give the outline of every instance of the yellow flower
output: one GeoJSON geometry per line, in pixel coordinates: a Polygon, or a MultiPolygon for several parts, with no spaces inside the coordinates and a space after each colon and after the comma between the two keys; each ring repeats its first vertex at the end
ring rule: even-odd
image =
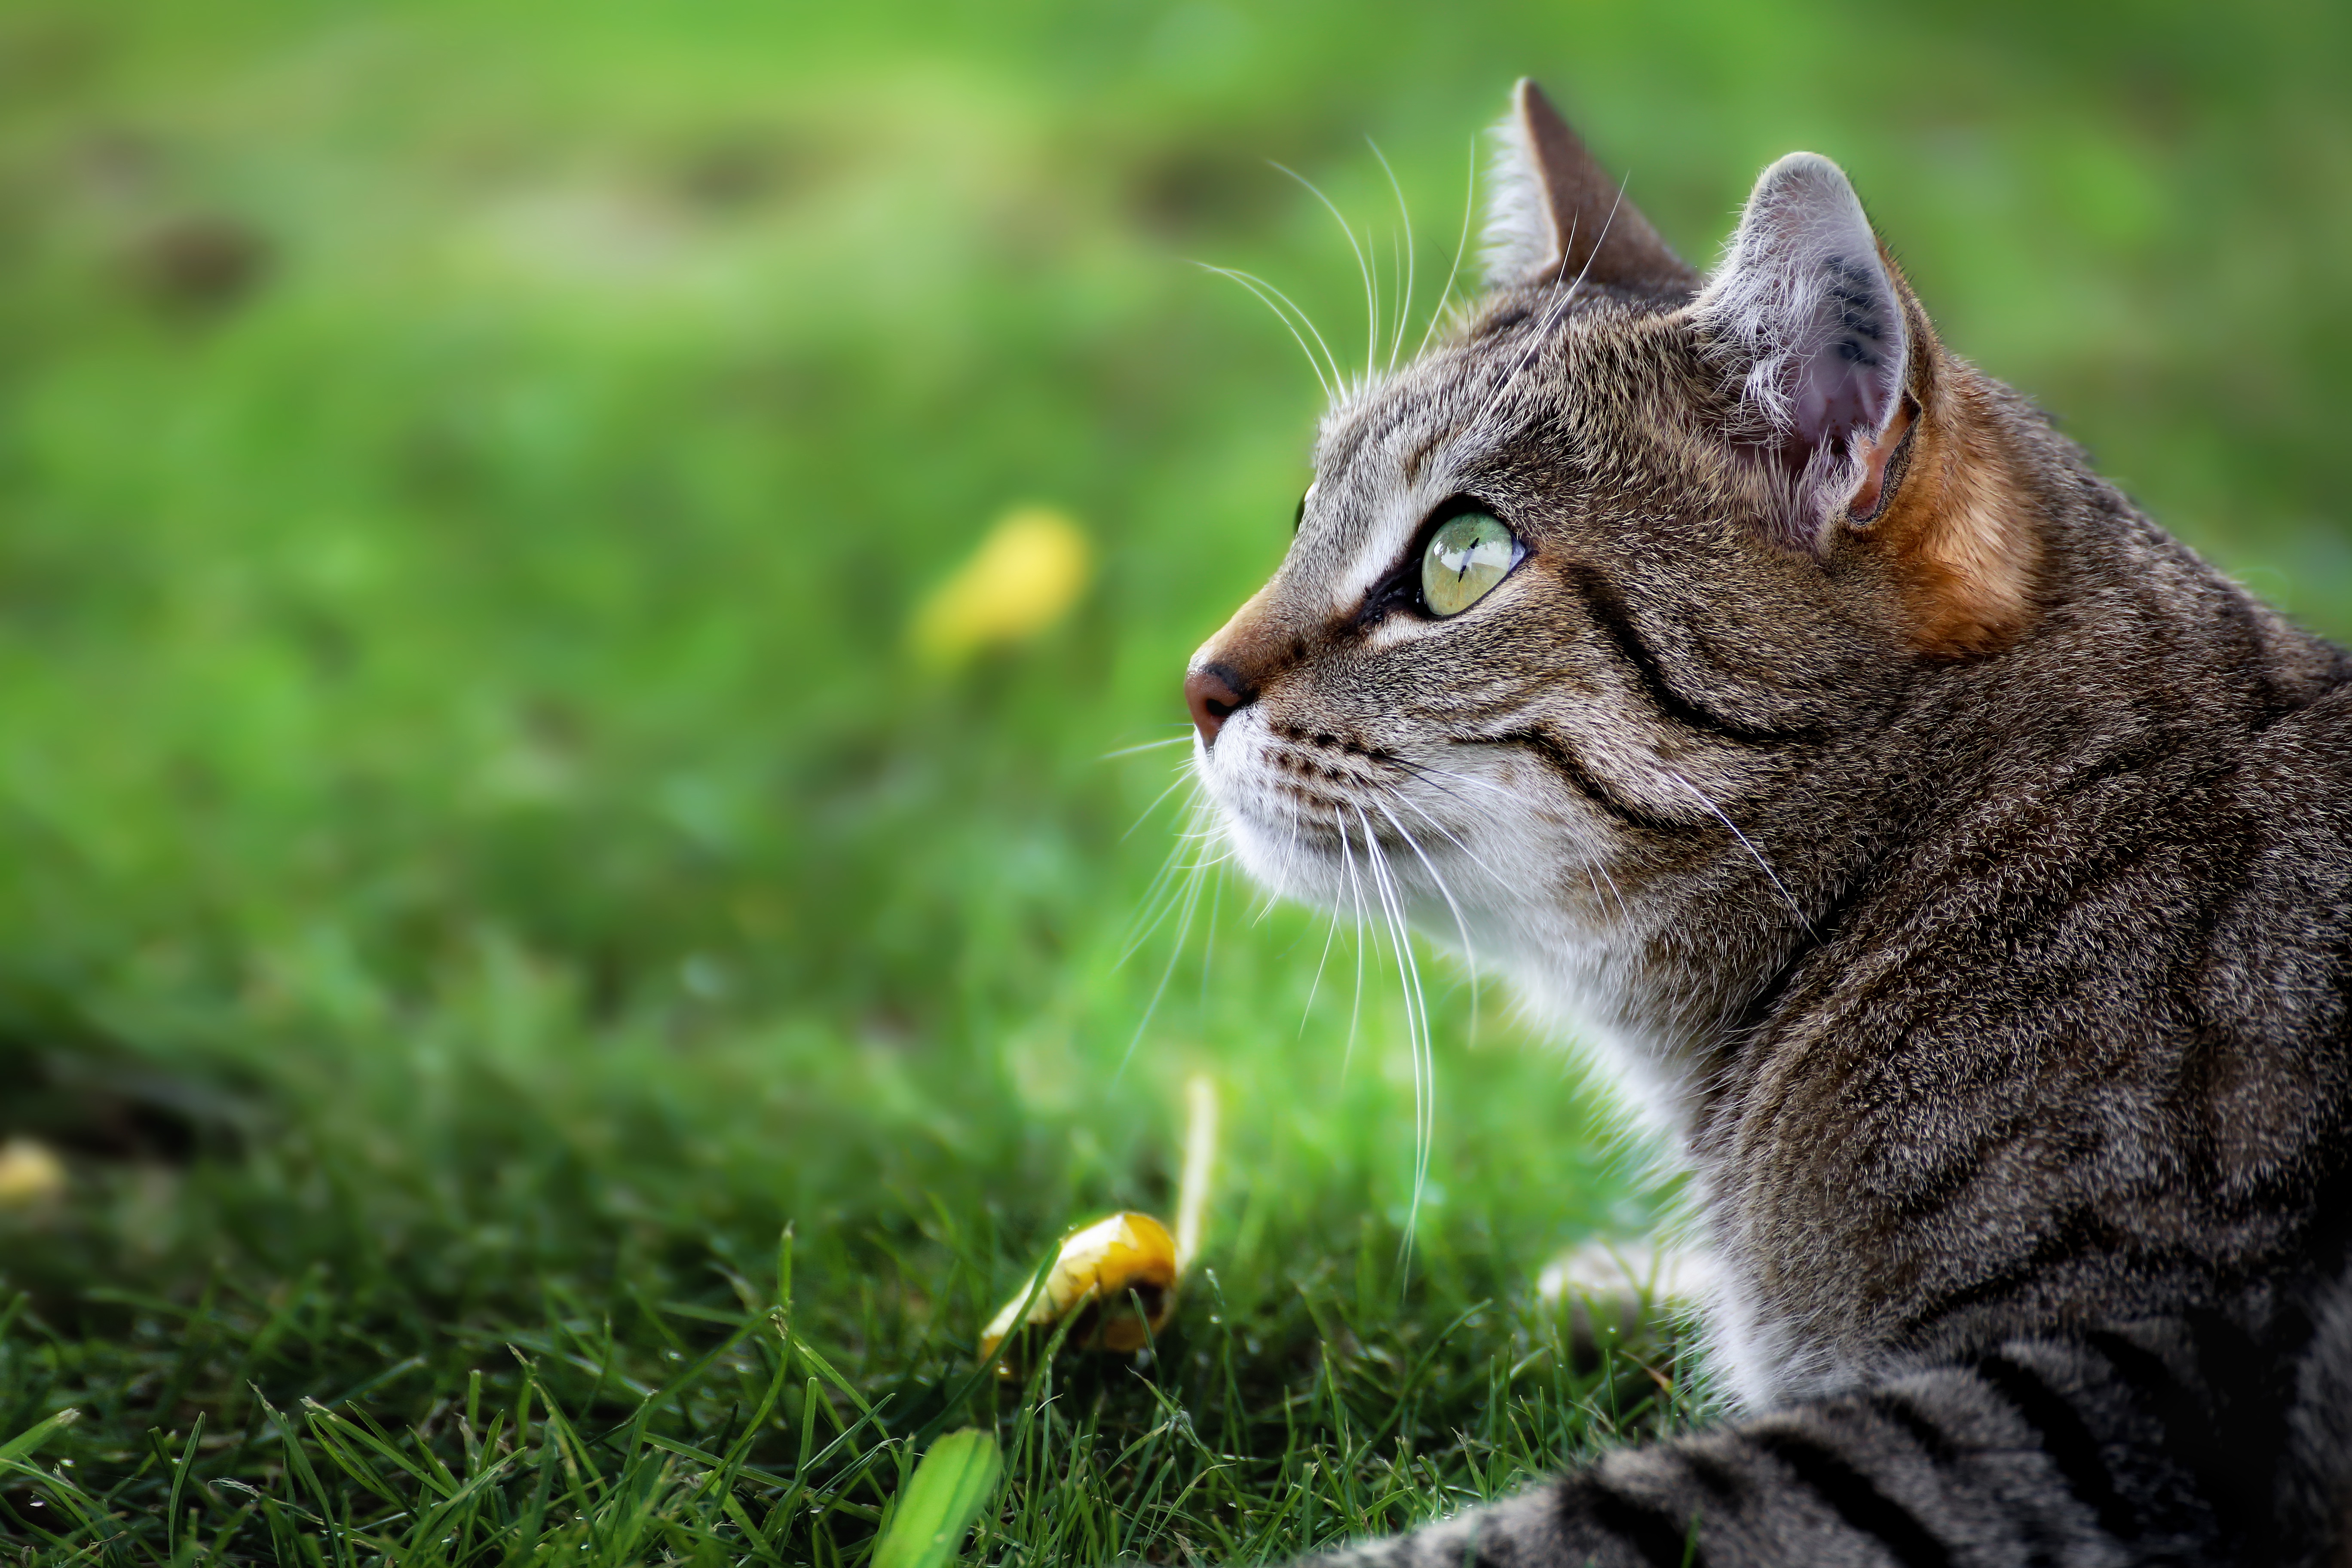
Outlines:
{"type": "Polygon", "coordinates": [[[56,1154],[43,1143],[30,1138],[16,1137],[0,1145],[0,1208],[31,1208],[56,1197],[63,1189],[66,1178],[63,1165],[56,1154]]]}
{"type": "MultiPolygon", "coordinates": [[[[1145,1348],[1170,1320],[1184,1274],[1200,1248],[1219,1131],[1216,1088],[1206,1073],[1195,1073],[1185,1086],[1189,1122],[1180,1188],[1178,1226],[1173,1235],[1158,1218],[1137,1211],[1120,1212],[1066,1236],[1053,1260],[1006,1302],[981,1334],[980,1356],[989,1361],[1019,1327],[1046,1328],[1089,1312],[1093,1316],[1073,1324],[1074,1344],[1126,1353],[1145,1348]]],[[[1012,1376],[1012,1368],[999,1365],[999,1376],[1012,1376]]]]}
{"type": "Polygon", "coordinates": [[[1051,508],[1025,507],[1011,511],[987,534],[972,555],[922,602],[909,626],[909,640],[919,658],[936,667],[952,667],[985,647],[1025,641],[1055,625],[1072,608],[1086,588],[1093,566],[1090,544],[1071,518],[1051,508]]]}
{"type": "Polygon", "coordinates": [[[1018,1325],[1048,1326],[1090,1305],[1106,1310],[1097,1332],[1103,1348],[1124,1352],[1142,1348],[1168,1319],[1180,1277],[1175,1239],[1158,1219],[1132,1210],[1118,1214],[1067,1237],[1044,1277],[1007,1302],[982,1333],[981,1355],[987,1359],[1018,1325]],[[1145,1318],[1137,1319],[1129,1297],[1139,1300],[1145,1318]]]}

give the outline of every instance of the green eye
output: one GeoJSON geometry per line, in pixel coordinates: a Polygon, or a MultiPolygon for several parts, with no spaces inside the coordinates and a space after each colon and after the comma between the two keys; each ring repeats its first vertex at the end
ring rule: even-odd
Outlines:
{"type": "Polygon", "coordinates": [[[1443,618],[1462,613],[1484,597],[1512,569],[1517,546],[1510,528],[1494,517],[1479,511],[1454,516],[1439,526],[1429,541],[1422,566],[1421,581],[1423,602],[1431,614],[1443,618]]]}

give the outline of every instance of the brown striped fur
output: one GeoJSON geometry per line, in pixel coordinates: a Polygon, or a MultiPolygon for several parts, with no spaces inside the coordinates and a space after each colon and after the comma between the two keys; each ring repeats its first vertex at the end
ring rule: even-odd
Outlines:
{"type": "Polygon", "coordinates": [[[1832,165],[1797,154],[1769,170],[1720,269],[1702,279],[1636,219],[1595,240],[1599,171],[1537,92],[1521,89],[1490,295],[1445,342],[1331,410],[1289,559],[1193,661],[1198,769],[1241,861],[1272,889],[1358,918],[1390,902],[1438,940],[1474,947],[1577,1037],[1694,1171],[1724,1285],[1708,1313],[1714,1359],[1745,1416],[1720,1431],[1619,1456],[1521,1500],[1366,1552],[1392,1563],[2100,1563],[2340,1562],[2352,1418],[2352,658],[2287,624],[2141,517],[2035,409],[1946,350],[1832,165]],[[1504,520],[1523,554],[1487,596],[1452,619],[1430,612],[1416,573],[1432,528],[1467,508],[1504,520]]]}

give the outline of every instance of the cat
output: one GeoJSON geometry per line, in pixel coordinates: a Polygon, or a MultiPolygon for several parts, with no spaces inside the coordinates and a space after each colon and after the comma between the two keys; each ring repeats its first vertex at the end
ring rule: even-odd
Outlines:
{"type": "Polygon", "coordinates": [[[1600,169],[1538,89],[1523,81],[1506,121],[1486,298],[1405,369],[1349,390],[1323,419],[1294,542],[1277,574],[1197,653],[1186,678],[1197,774],[1239,862],[1273,892],[1345,913],[1384,886],[1437,941],[1465,941],[1584,1046],[1693,1170],[1718,1280],[1706,1313],[1712,1357],[1736,1413],[1717,1428],[1620,1452],[1516,1498],[1351,1552],[1359,1564],[2345,1563],[2352,1461],[2352,656],[2294,627],[2144,519],[2028,402],[1948,352],[1837,165],[1800,152],[1764,171],[1712,276],[1685,266],[1600,169]]]}

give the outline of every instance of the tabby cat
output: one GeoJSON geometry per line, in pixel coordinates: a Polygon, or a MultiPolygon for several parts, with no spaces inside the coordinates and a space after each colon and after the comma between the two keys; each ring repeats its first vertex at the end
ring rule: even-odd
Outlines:
{"type": "Polygon", "coordinates": [[[1187,678],[1198,772],[1244,866],[1279,894],[1352,911],[1378,874],[1435,938],[1465,940],[1591,1049],[1694,1170],[1720,1286],[1706,1310],[1713,1358],[1740,1413],[1726,1426],[1620,1453],[1504,1503],[1356,1551],[1353,1562],[1399,1564],[2342,1563],[2352,1485],[2352,657],[2293,627],[2144,519],[2031,405],[1948,352],[1835,164],[1795,153],[1763,172],[1717,271],[1702,278],[1665,246],[1530,83],[1517,91],[1486,300],[1415,363],[1347,395],[1324,420],[1295,542],[1277,574],[1198,652],[1187,678]]]}

